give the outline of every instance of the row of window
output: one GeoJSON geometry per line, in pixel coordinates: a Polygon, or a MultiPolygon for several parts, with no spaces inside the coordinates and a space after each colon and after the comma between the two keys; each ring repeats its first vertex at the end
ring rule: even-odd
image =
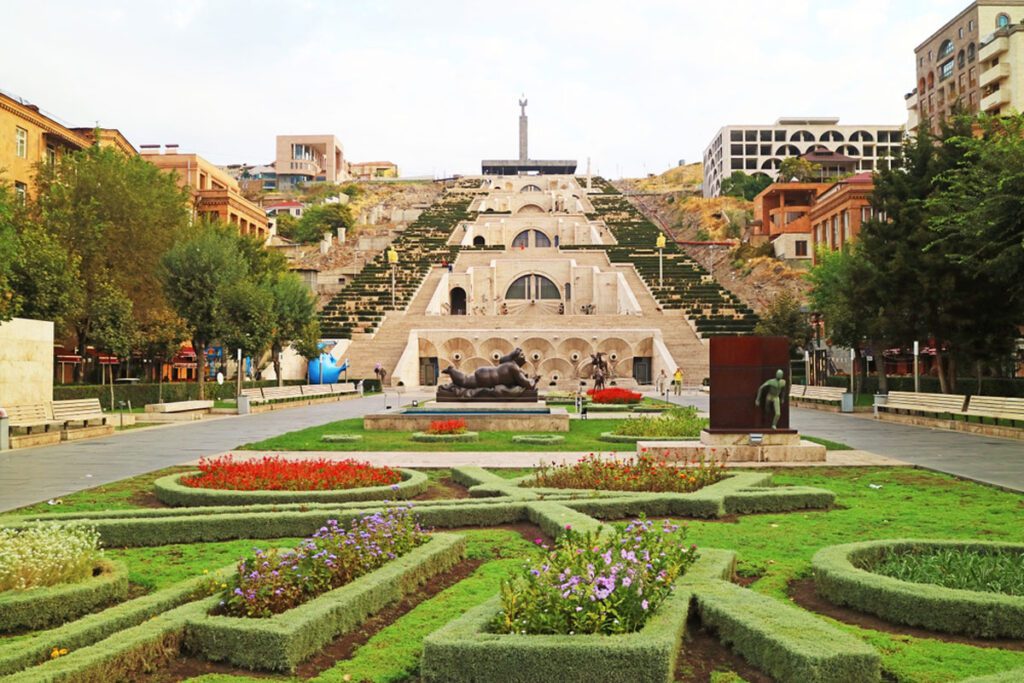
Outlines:
{"type": "MultiPolygon", "coordinates": [[[[783,130],[731,130],[730,135],[730,142],[787,142],[787,131],[783,130]]],[[[844,142],[845,138],[843,132],[836,130],[826,130],[817,140],[812,132],[805,130],[799,130],[790,134],[788,142],[844,142]]],[[[902,132],[897,130],[881,130],[877,132],[878,142],[902,142],[902,132]]],[[[876,139],[871,132],[866,130],[859,130],[851,134],[850,142],[872,142],[876,139]]]]}
{"type": "MultiPolygon", "coordinates": [[[[781,160],[774,158],[765,160],[759,164],[757,158],[739,158],[735,157],[730,160],[730,170],[778,170],[781,165],[781,160]]],[[[872,159],[862,158],[858,160],[858,170],[867,171],[876,169],[876,162],[872,159]]],[[[899,159],[879,158],[877,165],[877,169],[883,169],[891,165],[895,167],[899,159]]],[[[893,148],[895,157],[899,156],[899,148],[893,148]]],[[[824,169],[825,175],[829,175],[828,169],[824,169]]]]}
{"type": "MultiPolygon", "coordinates": [[[[741,156],[798,156],[803,154],[799,148],[791,144],[783,145],[773,152],[772,145],[743,144],[732,144],[730,148],[730,155],[734,157],[741,156]]],[[[837,153],[849,156],[880,157],[886,157],[897,154],[900,147],[865,145],[859,148],[851,144],[843,144],[836,149],[837,153]]]]}
{"type": "MultiPolygon", "coordinates": [[[[953,41],[949,39],[941,42],[937,55],[930,50],[927,54],[927,59],[930,64],[936,59],[940,60],[952,54],[955,48],[953,41]]],[[[996,29],[1005,28],[1013,22],[1007,13],[1000,13],[996,18],[996,29]]],[[[966,61],[974,61],[975,57],[975,46],[972,42],[968,47],[966,57],[966,61]]],[[[968,21],[967,28],[967,33],[973,34],[975,30],[975,22],[973,19],[968,21]]],[[[961,67],[964,65],[965,54],[962,50],[956,59],[961,67]]],[[[958,39],[962,40],[965,36],[965,30],[962,25],[957,31],[958,39]]],[[[922,54],[919,58],[919,67],[924,67],[925,58],[922,54]]]]}

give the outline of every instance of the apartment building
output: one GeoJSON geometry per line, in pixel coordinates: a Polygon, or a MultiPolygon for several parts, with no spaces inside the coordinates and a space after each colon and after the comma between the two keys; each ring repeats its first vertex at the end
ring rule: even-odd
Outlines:
{"type": "Polygon", "coordinates": [[[719,130],[705,150],[703,158],[704,164],[703,195],[707,197],[720,197],[722,182],[735,171],[742,171],[750,175],[761,172],[775,181],[782,160],[812,153],[818,155],[834,153],[833,158],[846,157],[854,161],[843,165],[852,172],[880,170],[886,168],[900,155],[904,132],[900,125],[853,125],[841,124],[838,118],[806,118],[780,118],[772,125],[728,125],[719,130]]]}
{"type": "Polygon", "coordinates": [[[273,165],[276,172],[276,189],[283,191],[290,189],[300,183],[313,182],[325,182],[336,183],[348,179],[347,167],[341,143],[332,135],[279,135],[276,139],[276,156],[273,165]]]}
{"type": "Polygon", "coordinates": [[[841,180],[827,188],[816,197],[808,216],[811,227],[811,236],[812,256],[816,264],[819,249],[836,251],[855,241],[860,232],[862,224],[873,217],[871,198],[874,188],[872,173],[864,172],[841,180]]]}
{"type": "Polygon", "coordinates": [[[102,146],[113,146],[126,154],[137,154],[136,150],[119,131],[113,129],[77,128],[68,126],[30,102],[15,95],[0,91],[0,178],[11,184],[16,194],[23,199],[36,195],[35,175],[38,164],[45,163],[54,164],[62,154],[84,149],[96,143],[102,146]]]}
{"type": "Polygon", "coordinates": [[[762,244],[767,241],[772,243],[774,253],[777,258],[791,260],[806,260],[812,257],[810,213],[817,197],[829,187],[828,183],[779,182],[769,186],[754,198],[754,214],[752,240],[753,244],[762,244]]]}
{"type": "Polygon", "coordinates": [[[1024,17],[1024,0],[975,0],[915,48],[916,86],[906,99],[908,111],[908,127],[916,126],[920,121],[928,120],[934,129],[959,106],[968,112],[1008,113],[1012,109],[1020,111],[1024,102],[1024,92],[1020,90],[1021,68],[1020,25],[1024,17]]]}
{"type": "Polygon", "coordinates": [[[240,234],[254,236],[266,241],[270,234],[267,216],[263,209],[243,196],[235,179],[225,171],[196,154],[180,153],[176,145],[141,145],[143,157],[163,171],[176,173],[179,186],[188,188],[191,193],[194,219],[219,220],[236,226],[240,234]]]}

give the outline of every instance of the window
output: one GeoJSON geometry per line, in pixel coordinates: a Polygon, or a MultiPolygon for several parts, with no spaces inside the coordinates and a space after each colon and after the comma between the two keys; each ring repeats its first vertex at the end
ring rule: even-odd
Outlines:
{"type": "Polygon", "coordinates": [[[838,216],[833,216],[831,222],[831,239],[830,243],[833,249],[839,247],[839,221],[838,216]]]}
{"type": "Polygon", "coordinates": [[[730,133],[730,140],[734,142],[742,142],[743,138],[742,131],[736,130],[731,130],[730,133]]]}
{"type": "Polygon", "coordinates": [[[861,208],[861,222],[864,223],[870,221],[873,217],[873,210],[871,206],[865,206],[861,208]]]}
{"type": "Polygon", "coordinates": [[[745,141],[750,142],[756,142],[757,138],[757,131],[753,130],[745,131],[745,141]]]}
{"type": "Polygon", "coordinates": [[[733,156],[741,156],[743,153],[743,145],[739,144],[733,144],[730,148],[730,154],[733,156]]]}
{"type": "Polygon", "coordinates": [[[770,156],[772,153],[772,148],[770,144],[768,145],[760,145],[759,147],[761,156],[770,156]]]}
{"type": "Polygon", "coordinates": [[[784,142],[786,139],[786,134],[785,130],[775,130],[774,133],[774,142],[784,142]]]}
{"type": "Polygon", "coordinates": [[[951,59],[939,66],[939,80],[942,81],[948,78],[953,75],[954,67],[954,61],[955,60],[951,59]]]}
{"type": "Polygon", "coordinates": [[[850,233],[850,214],[848,209],[843,212],[843,239],[844,243],[849,242],[851,236],[850,233]]]}
{"type": "Polygon", "coordinates": [[[525,248],[529,246],[529,230],[524,230],[517,235],[514,239],[512,243],[512,247],[517,248],[525,248]]]}
{"type": "Polygon", "coordinates": [[[16,138],[15,142],[16,150],[16,156],[19,158],[27,158],[27,130],[16,126],[16,138]]]}
{"type": "Polygon", "coordinates": [[[968,44],[967,53],[967,58],[969,62],[973,62],[976,57],[976,48],[974,43],[968,44]]]}
{"type": "Polygon", "coordinates": [[[536,247],[551,247],[551,241],[546,234],[540,231],[534,231],[534,238],[536,247]]]}
{"type": "Polygon", "coordinates": [[[772,131],[768,130],[761,130],[760,133],[760,142],[772,142],[772,131]]]}
{"type": "Polygon", "coordinates": [[[965,65],[966,60],[965,53],[962,49],[958,54],[957,59],[957,66],[962,69],[965,65]]]}
{"type": "Polygon", "coordinates": [[[1008,15],[1004,13],[1000,13],[997,18],[996,23],[997,28],[1002,28],[1008,26],[1010,23],[1010,19],[1008,15]]]}
{"type": "Polygon", "coordinates": [[[19,203],[24,204],[26,200],[27,191],[27,187],[24,183],[15,181],[14,186],[15,195],[16,199],[19,203]]]}
{"type": "Polygon", "coordinates": [[[540,299],[549,300],[559,300],[561,297],[559,288],[553,281],[543,275],[535,274],[529,274],[516,279],[509,287],[506,292],[505,299],[512,300],[540,299]]]}
{"type": "Polygon", "coordinates": [[[968,21],[968,32],[973,32],[974,30],[974,25],[975,23],[973,19],[968,21]]]}
{"type": "Polygon", "coordinates": [[[51,144],[47,144],[46,149],[46,163],[51,167],[55,166],[56,160],[56,150],[55,146],[51,144]]]}
{"type": "Polygon", "coordinates": [[[745,154],[748,156],[757,156],[757,145],[753,144],[749,144],[745,146],[745,154]]]}
{"type": "Polygon", "coordinates": [[[795,243],[795,255],[799,257],[805,257],[808,255],[807,242],[806,240],[796,240],[795,243]]]}
{"type": "Polygon", "coordinates": [[[961,39],[964,37],[964,31],[963,27],[960,27],[958,30],[958,38],[961,39]]]}
{"type": "Polygon", "coordinates": [[[954,50],[954,45],[952,41],[947,39],[941,45],[939,49],[938,58],[941,59],[951,54],[954,50]]]}

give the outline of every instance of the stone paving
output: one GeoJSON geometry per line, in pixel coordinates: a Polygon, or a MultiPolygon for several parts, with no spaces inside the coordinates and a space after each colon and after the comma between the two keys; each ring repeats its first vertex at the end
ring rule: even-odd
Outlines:
{"type": "MultiPolygon", "coordinates": [[[[246,416],[134,430],[99,439],[0,453],[0,512],[173,465],[193,462],[202,456],[222,453],[241,445],[290,431],[383,410],[388,403],[395,408],[395,394],[387,398],[381,395],[246,416]]],[[[792,425],[803,433],[844,443],[858,450],[829,453],[828,466],[912,464],[1024,493],[1024,442],[876,421],[866,414],[848,415],[811,410],[793,409],[792,425]]],[[[358,457],[394,459],[388,464],[444,467],[459,464],[493,464],[498,457],[503,466],[532,466],[542,459],[581,457],[576,453],[462,453],[360,453],[358,457]]],[[[689,391],[673,401],[708,410],[708,395],[689,391]]],[[[402,398],[404,404],[421,396],[409,395],[402,398]]]]}

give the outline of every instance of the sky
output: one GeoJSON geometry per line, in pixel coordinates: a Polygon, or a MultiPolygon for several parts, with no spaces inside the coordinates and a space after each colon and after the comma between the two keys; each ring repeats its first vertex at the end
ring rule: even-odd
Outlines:
{"type": "Polygon", "coordinates": [[[335,134],[350,161],[391,160],[407,175],[478,174],[481,158],[517,158],[519,95],[529,98],[530,158],[578,160],[581,173],[591,158],[593,171],[614,178],[659,173],[683,160],[695,162],[722,125],[771,123],[783,116],[839,116],[844,123],[901,124],[907,120],[903,96],[915,86],[913,48],[967,5],[969,0],[741,0],[697,2],[690,0],[526,0],[495,2],[472,0],[276,0],[71,1],[67,0],[0,0],[5,29],[0,46],[0,89],[24,98],[71,125],[118,128],[134,145],[175,143],[218,164],[270,162],[277,134],[335,134]]]}

